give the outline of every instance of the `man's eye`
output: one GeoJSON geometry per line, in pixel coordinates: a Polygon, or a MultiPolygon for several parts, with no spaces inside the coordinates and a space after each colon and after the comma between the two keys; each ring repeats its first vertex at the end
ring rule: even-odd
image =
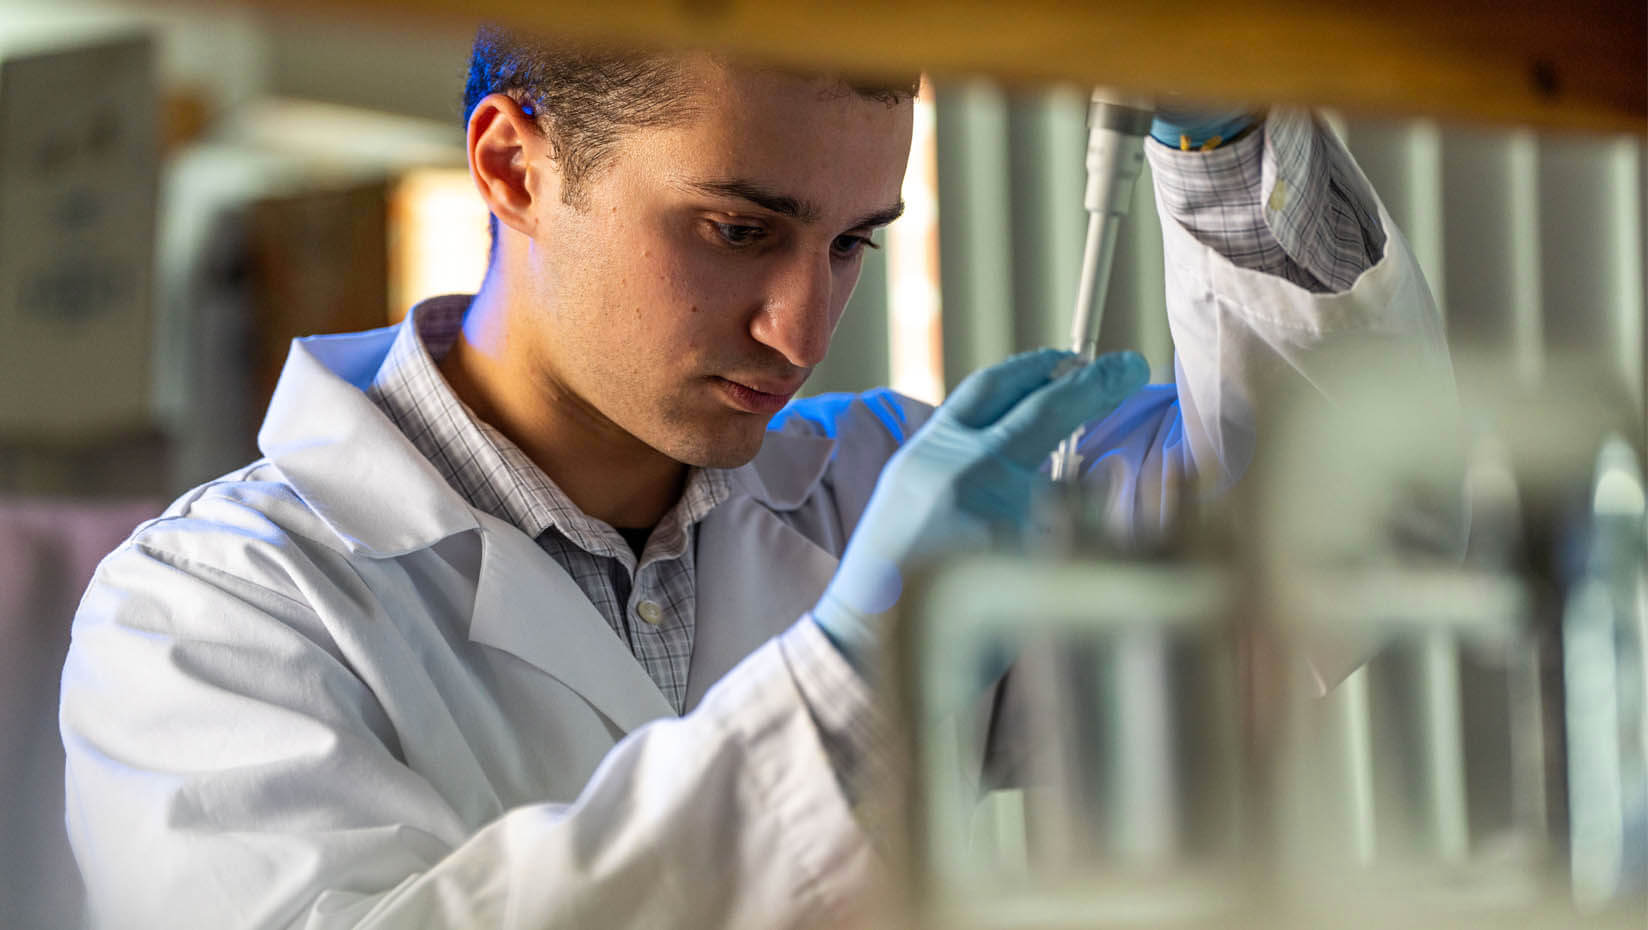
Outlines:
{"type": "Polygon", "coordinates": [[[763,237],[765,230],[758,226],[713,222],[712,225],[719,238],[729,246],[745,246],[753,244],[763,237]]]}
{"type": "Polygon", "coordinates": [[[851,258],[866,248],[874,249],[879,247],[874,241],[867,237],[858,235],[844,234],[836,238],[832,245],[832,252],[839,258],[851,258]]]}

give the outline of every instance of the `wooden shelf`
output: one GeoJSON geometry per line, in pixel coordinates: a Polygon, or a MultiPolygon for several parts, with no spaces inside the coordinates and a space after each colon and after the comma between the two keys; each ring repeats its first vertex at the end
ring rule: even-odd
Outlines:
{"type": "MultiPolygon", "coordinates": [[[[1089,3],[1054,0],[807,0],[340,0],[308,3],[316,13],[388,20],[501,21],[577,37],[654,46],[705,46],[797,66],[871,74],[925,71],[942,76],[985,74],[1015,82],[1067,81],[1149,92],[1173,91],[1208,100],[1309,103],[1363,113],[1414,115],[1506,125],[1642,133],[1648,129],[1648,5],[1641,0],[1432,0],[1239,0],[1232,2],[1089,3]]],[[[242,0],[290,14],[291,0],[242,0]]]]}

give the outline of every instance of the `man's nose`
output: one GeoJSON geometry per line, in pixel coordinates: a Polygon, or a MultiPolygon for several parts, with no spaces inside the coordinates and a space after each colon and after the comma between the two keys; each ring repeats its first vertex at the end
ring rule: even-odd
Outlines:
{"type": "Polygon", "coordinates": [[[833,299],[833,271],[828,255],[820,259],[810,255],[795,257],[774,274],[763,308],[752,319],[751,334],[756,340],[776,350],[796,367],[811,368],[820,363],[826,354],[834,326],[833,299]]]}

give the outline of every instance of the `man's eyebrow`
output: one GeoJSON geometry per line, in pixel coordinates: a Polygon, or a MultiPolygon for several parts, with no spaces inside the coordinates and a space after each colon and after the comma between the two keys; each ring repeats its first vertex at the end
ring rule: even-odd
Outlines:
{"type": "Polygon", "coordinates": [[[816,221],[819,212],[815,206],[791,196],[779,193],[754,182],[735,179],[692,181],[686,183],[687,187],[698,192],[716,196],[729,196],[746,200],[774,213],[808,222],[816,221]]]}
{"type": "Polygon", "coordinates": [[[905,211],[905,203],[901,200],[891,206],[871,213],[855,222],[850,228],[875,227],[886,226],[899,218],[905,211]]]}
{"type": "MultiPolygon", "coordinates": [[[[820,212],[815,205],[749,181],[736,179],[689,181],[684,186],[698,192],[715,196],[730,196],[745,200],[774,213],[809,223],[818,221],[820,212]]],[[[902,200],[892,206],[870,213],[851,224],[849,228],[886,225],[903,214],[905,206],[902,200]]]]}

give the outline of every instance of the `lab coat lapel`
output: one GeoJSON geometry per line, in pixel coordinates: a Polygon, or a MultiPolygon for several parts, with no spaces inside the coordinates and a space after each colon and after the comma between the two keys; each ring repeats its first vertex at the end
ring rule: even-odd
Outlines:
{"type": "Polygon", "coordinates": [[[305,501],[325,519],[352,553],[372,558],[394,557],[425,548],[457,532],[481,530],[482,559],[470,629],[471,640],[511,653],[569,686],[625,731],[675,712],[662,693],[570,576],[518,529],[467,504],[362,391],[382,362],[398,331],[394,329],[295,341],[258,440],[261,447],[305,501]]]}
{"type": "Polygon", "coordinates": [[[816,484],[833,444],[817,438],[771,435],[763,454],[765,469],[745,475],[732,496],[703,520],[698,532],[696,624],[685,705],[690,711],[712,685],[766,640],[779,633],[812,608],[835,572],[839,559],[775,516],[772,508],[789,509],[799,505],[816,484]]]}
{"type": "Polygon", "coordinates": [[[655,719],[674,716],[674,710],[647,673],[570,576],[532,540],[517,529],[487,514],[477,513],[482,525],[482,562],[470,634],[471,640],[513,654],[570,687],[626,732],[655,719]]]}

